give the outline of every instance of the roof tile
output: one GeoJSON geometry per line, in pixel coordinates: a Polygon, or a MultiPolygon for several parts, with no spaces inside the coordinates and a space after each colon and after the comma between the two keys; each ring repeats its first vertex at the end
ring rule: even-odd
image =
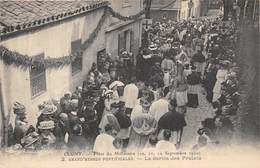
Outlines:
{"type": "MultiPolygon", "coordinates": [[[[42,20],[49,17],[56,16],[62,13],[68,12],[72,12],[84,6],[100,3],[104,3],[103,7],[107,5],[107,1],[103,0],[96,2],[92,0],[84,1],[85,0],[81,1],[1,1],[0,6],[0,36],[4,35],[3,34],[2,31],[5,27],[18,25],[18,24],[23,27],[23,25],[28,23],[31,22],[42,20]]],[[[41,22],[41,24],[46,24],[46,22],[41,22]]],[[[51,20],[51,22],[57,21],[55,20],[51,20]]],[[[62,19],[61,16],[60,19],[62,19]]]]}

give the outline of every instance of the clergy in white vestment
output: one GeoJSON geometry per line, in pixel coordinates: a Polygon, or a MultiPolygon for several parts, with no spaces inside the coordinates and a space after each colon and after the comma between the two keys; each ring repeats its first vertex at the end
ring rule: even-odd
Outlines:
{"type": "Polygon", "coordinates": [[[125,102],[126,112],[127,115],[128,113],[130,116],[133,109],[137,103],[139,90],[137,86],[135,84],[135,80],[136,79],[132,78],[131,83],[125,86],[123,96],[123,100],[121,101],[125,102]]]}
{"type": "Polygon", "coordinates": [[[134,118],[139,115],[142,114],[142,106],[140,100],[133,109],[131,115],[131,120],[133,121],[134,118]]]}
{"type": "Polygon", "coordinates": [[[108,124],[110,124],[117,133],[120,131],[120,127],[119,123],[117,119],[114,115],[113,113],[116,111],[113,109],[110,110],[110,111],[103,115],[99,125],[99,128],[100,132],[103,132],[101,133],[105,132],[105,126],[108,124]]]}
{"type": "Polygon", "coordinates": [[[95,141],[93,149],[93,152],[97,152],[101,153],[114,151],[115,149],[114,144],[113,146],[114,137],[112,136],[113,134],[113,127],[109,124],[108,123],[105,127],[105,132],[98,135],[95,141]]]}
{"type": "Polygon", "coordinates": [[[143,97],[139,99],[138,98],[138,103],[134,108],[131,115],[131,120],[132,122],[134,118],[138,116],[143,114],[145,109],[146,112],[147,110],[148,112],[151,104],[143,97]]]}
{"type": "Polygon", "coordinates": [[[173,144],[170,140],[171,136],[171,131],[169,130],[164,130],[163,135],[163,140],[158,141],[158,143],[156,145],[156,149],[162,151],[172,151],[176,150],[176,148],[174,144],[174,142],[173,144]]]}
{"type": "Polygon", "coordinates": [[[153,102],[150,108],[150,114],[156,119],[157,123],[161,117],[166,113],[169,111],[168,106],[169,106],[169,102],[167,100],[164,96],[162,92],[160,92],[160,97],[157,101],[153,102]]]}
{"type": "Polygon", "coordinates": [[[129,151],[130,150],[141,150],[146,146],[150,136],[151,135],[156,132],[157,126],[157,122],[152,115],[149,114],[149,109],[150,103],[146,101],[142,104],[143,108],[142,113],[134,117],[132,121],[132,128],[131,128],[128,146],[129,151]]]}

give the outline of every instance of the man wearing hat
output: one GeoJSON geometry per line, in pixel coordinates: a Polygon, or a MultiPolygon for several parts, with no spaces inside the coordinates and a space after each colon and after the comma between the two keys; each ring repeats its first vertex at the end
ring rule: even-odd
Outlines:
{"type": "Polygon", "coordinates": [[[203,84],[206,90],[207,94],[206,99],[211,103],[212,103],[213,95],[213,89],[215,85],[216,81],[216,76],[218,69],[218,61],[215,59],[211,59],[209,62],[208,67],[207,67],[205,76],[204,80],[204,84],[203,84]]]}
{"type": "Polygon", "coordinates": [[[194,66],[191,67],[192,72],[191,74],[187,76],[188,89],[187,93],[188,99],[187,107],[188,105],[188,107],[197,108],[199,104],[198,95],[200,87],[199,85],[201,80],[199,75],[197,71],[196,73],[196,67],[194,66]]]}

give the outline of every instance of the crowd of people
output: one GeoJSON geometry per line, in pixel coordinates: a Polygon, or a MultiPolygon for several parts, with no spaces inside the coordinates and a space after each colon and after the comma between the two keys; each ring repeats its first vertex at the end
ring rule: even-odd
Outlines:
{"type": "Polygon", "coordinates": [[[225,146],[230,144],[234,130],[234,118],[239,107],[238,78],[239,69],[235,61],[235,49],[237,38],[237,31],[232,21],[224,22],[219,18],[212,20],[201,18],[177,22],[171,21],[164,23],[156,22],[145,33],[148,38],[149,47],[141,47],[135,65],[133,55],[123,50],[116,59],[108,55],[99,66],[93,64],[82,86],[78,86],[74,93],[67,92],[61,99],[54,98],[39,105],[39,115],[36,126],[30,126],[26,120],[26,108],[19,102],[15,103],[13,109],[16,116],[14,129],[9,129],[9,146],[13,145],[22,150],[36,151],[48,149],[92,150],[96,152],[154,149],[163,150],[176,150],[181,149],[182,135],[186,125],[185,116],[188,108],[196,108],[200,107],[198,95],[204,87],[207,100],[211,103],[215,111],[215,118],[207,118],[201,122],[201,126],[198,130],[197,144],[194,144],[193,150],[200,150],[209,146],[225,146]]]}

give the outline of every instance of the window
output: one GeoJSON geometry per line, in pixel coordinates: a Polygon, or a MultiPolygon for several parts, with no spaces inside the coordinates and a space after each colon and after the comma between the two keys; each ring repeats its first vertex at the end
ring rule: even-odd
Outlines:
{"type": "MultiPolygon", "coordinates": [[[[72,69],[72,75],[73,75],[81,71],[82,69],[82,55],[78,55],[78,57],[76,57],[76,58],[72,63],[71,65],[72,69]]],[[[79,51],[80,51],[81,43],[81,39],[77,40],[76,40],[72,42],[71,43],[71,53],[75,53],[79,51]]]]}
{"type": "Polygon", "coordinates": [[[130,52],[134,53],[132,52],[134,52],[135,42],[134,36],[134,32],[132,29],[130,32],[130,52]]]}
{"type": "Polygon", "coordinates": [[[126,51],[126,45],[127,35],[128,31],[125,31],[121,33],[118,35],[118,55],[120,55],[120,53],[124,48],[126,51]]]}
{"type": "MultiPolygon", "coordinates": [[[[31,96],[34,97],[35,97],[41,94],[46,91],[46,80],[45,67],[38,67],[32,66],[30,69],[30,80],[31,92],[31,96]]],[[[36,56],[33,58],[37,60],[40,59],[44,59],[44,54],[41,54],[36,56]]]]}

